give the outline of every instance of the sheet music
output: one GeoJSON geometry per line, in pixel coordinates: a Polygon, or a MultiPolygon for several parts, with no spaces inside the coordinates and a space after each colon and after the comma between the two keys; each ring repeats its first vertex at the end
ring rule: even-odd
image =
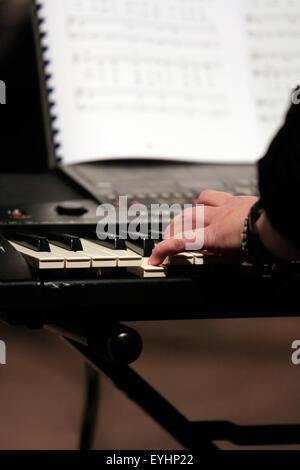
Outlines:
{"type": "Polygon", "coordinates": [[[45,21],[41,27],[48,33],[44,41],[49,47],[46,53],[52,78],[49,85],[52,94],[51,101],[56,103],[55,125],[59,131],[57,152],[66,164],[103,158],[142,157],[212,161],[252,161],[261,156],[280,123],[288,105],[289,94],[300,77],[299,62],[300,7],[295,0],[171,0],[44,0],[42,11],[45,21]]]}
{"type": "Polygon", "coordinates": [[[259,139],[264,140],[268,135],[270,141],[275,131],[281,125],[284,112],[291,104],[291,92],[300,82],[300,2],[296,0],[249,0],[246,12],[246,26],[250,65],[251,87],[255,102],[255,116],[258,123],[259,139]]]}

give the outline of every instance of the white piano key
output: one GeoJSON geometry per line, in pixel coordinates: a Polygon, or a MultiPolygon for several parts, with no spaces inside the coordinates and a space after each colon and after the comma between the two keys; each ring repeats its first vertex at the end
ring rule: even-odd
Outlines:
{"type": "Polygon", "coordinates": [[[193,252],[194,262],[195,265],[203,265],[204,263],[204,255],[203,253],[193,252]]]}
{"type": "Polygon", "coordinates": [[[142,257],[129,249],[125,250],[112,250],[106,247],[101,247],[102,250],[106,252],[112,256],[115,256],[117,259],[117,266],[120,267],[137,267],[141,265],[142,257]]]}
{"type": "Polygon", "coordinates": [[[153,266],[148,264],[148,262],[149,258],[142,258],[141,265],[137,267],[129,267],[128,266],[127,271],[141,278],[162,278],[166,277],[166,273],[164,267],[162,266],[153,266]]]}
{"type": "Polygon", "coordinates": [[[111,250],[112,254],[106,251],[99,245],[88,240],[80,238],[83,249],[82,253],[91,258],[91,266],[95,268],[108,268],[117,266],[117,257],[114,253],[114,250],[111,250]]]}
{"type": "Polygon", "coordinates": [[[125,250],[113,250],[117,252],[117,259],[118,267],[138,267],[140,266],[142,261],[142,257],[129,249],[125,250]]]}
{"type": "Polygon", "coordinates": [[[32,267],[39,269],[64,269],[65,265],[65,261],[63,256],[49,252],[40,252],[32,250],[19,244],[15,242],[10,242],[25,258],[32,267]]]}
{"type": "Polygon", "coordinates": [[[91,259],[90,257],[85,255],[82,251],[74,252],[67,250],[57,246],[50,243],[51,254],[59,256],[64,257],[65,267],[69,269],[78,268],[76,269],[83,268],[90,268],[91,266],[91,259]]]}
{"type": "Polygon", "coordinates": [[[189,265],[193,265],[194,263],[194,254],[191,252],[183,252],[166,258],[164,262],[162,263],[165,265],[174,266],[189,265]]]}

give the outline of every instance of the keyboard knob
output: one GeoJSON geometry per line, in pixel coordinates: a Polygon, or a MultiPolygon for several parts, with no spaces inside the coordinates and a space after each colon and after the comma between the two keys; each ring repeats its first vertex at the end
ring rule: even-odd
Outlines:
{"type": "Polygon", "coordinates": [[[103,326],[100,332],[94,332],[89,334],[87,338],[88,344],[94,353],[103,359],[122,364],[129,364],[135,361],[140,355],[142,351],[142,340],[138,332],[131,328],[121,324],[113,324],[115,325],[103,326]]]}
{"type": "Polygon", "coordinates": [[[75,203],[63,203],[65,204],[61,204],[56,207],[56,211],[59,215],[74,216],[79,216],[83,215],[89,211],[83,206],[75,203]]]}

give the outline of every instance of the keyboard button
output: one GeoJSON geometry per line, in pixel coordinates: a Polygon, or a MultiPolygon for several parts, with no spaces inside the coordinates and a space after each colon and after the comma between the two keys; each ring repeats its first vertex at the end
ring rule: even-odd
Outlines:
{"type": "Polygon", "coordinates": [[[118,198],[117,195],[113,194],[109,194],[105,197],[109,200],[112,201],[117,201],[118,198]]]}
{"type": "Polygon", "coordinates": [[[248,187],[236,187],[234,190],[236,195],[248,196],[252,196],[253,194],[253,189],[248,187]]]}
{"type": "Polygon", "coordinates": [[[73,203],[69,202],[71,203],[67,203],[60,205],[56,206],[56,211],[58,215],[72,216],[80,216],[85,214],[89,211],[85,207],[76,203],[73,203]]]}
{"type": "Polygon", "coordinates": [[[135,200],[130,202],[130,206],[136,206],[141,204],[139,201],[135,200]]]}
{"type": "Polygon", "coordinates": [[[238,181],[238,185],[241,187],[249,187],[251,184],[251,180],[247,179],[241,179],[238,181]]]}
{"type": "Polygon", "coordinates": [[[26,213],[18,208],[16,208],[14,209],[8,210],[7,213],[10,217],[15,218],[20,218],[26,216],[26,213]]]}
{"type": "Polygon", "coordinates": [[[190,191],[188,191],[183,194],[185,198],[189,200],[194,197],[194,193],[190,191]]]}

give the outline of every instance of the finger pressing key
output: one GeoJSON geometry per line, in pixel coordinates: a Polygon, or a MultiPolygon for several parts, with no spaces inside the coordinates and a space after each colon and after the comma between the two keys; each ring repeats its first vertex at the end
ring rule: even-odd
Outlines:
{"type": "Polygon", "coordinates": [[[161,265],[166,258],[166,257],[175,255],[185,250],[186,242],[184,239],[180,239],[170,238],[163,241],[157,244],[149,260],[149,264],[156,266],[161,265]]]}

